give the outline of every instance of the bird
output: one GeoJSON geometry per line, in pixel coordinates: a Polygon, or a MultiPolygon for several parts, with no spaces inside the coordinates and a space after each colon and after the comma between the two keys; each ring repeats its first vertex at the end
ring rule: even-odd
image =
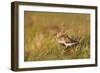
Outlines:
{"type": "Polygon", "coordinates": [[[68,35],[61,32],[57,32],[59,33],[56,33],[56,40],[59,44],[64,46],[66,48],[74,46],[78,44],[78,41],[73,39],[74,38],[70,38],[68,35]]]}

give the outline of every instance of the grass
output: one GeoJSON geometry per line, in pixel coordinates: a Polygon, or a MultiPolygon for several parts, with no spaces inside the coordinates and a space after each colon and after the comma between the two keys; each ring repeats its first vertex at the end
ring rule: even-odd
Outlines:
{"type": "Polygon", "coordinates": [[[24,41],[25,47],[25,51],[24,60],[27,61],[35,61],[52,60],[56,60],[73,59],[83,59],[90,58],[90,27],[90,15],[88,14],[65,13],[57,13],[41,12],[31,12],[25,11],[25,22],[24,31],[25,38],[24,36],[25,43],[24,41]],[[76,37],[80,37],[81,38],[79,42],[80,42],[77,46],[70,48],[65,49],[63,46],[59,45],[55,39],[54,34],[55,32],[59,31],[62,26],[62,23],[64,23],[64,30],[68,35],[76,37]]]}

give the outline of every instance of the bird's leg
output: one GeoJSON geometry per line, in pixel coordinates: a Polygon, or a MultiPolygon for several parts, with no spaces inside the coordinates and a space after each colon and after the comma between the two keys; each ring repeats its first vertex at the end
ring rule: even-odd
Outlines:
{"type": "Polygon", "coordinates": [[[65,52],[65,49],[62,49],[61,54],[61,56],[63,56],[65,52]]]}

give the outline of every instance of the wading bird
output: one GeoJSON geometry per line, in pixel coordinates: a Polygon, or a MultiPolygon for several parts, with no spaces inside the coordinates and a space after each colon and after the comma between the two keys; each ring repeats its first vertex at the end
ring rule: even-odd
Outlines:
{"type": "Polygon", "coordinates": [[[78,41],[70,37],[66,34],[61,33],[63,32],[59,32],[57,33],[56,34],[56,40],[59,44],[64,46],[65,48],[72,47],[78,44],[78,41]]]}

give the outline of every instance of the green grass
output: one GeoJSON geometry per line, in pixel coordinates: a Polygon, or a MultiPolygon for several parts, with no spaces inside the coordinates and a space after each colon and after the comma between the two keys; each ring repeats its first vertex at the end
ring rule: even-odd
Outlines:
{"type": "Polygon", "coordinates": [[[24,60],[27,61],[35,61],[52,60],[58,60],[77,59],[81,59],[90,58],[90,27],[90,15],[88,14],[82,14],[66,13],[52,13],[36,12],[30,12],[26,11],[25,14],[25,24],[24,28],[25,32],[24,31],[25,38],[24,36],[25,43],[24,41],[25,47],[25,51],[24,60]],[[80,37],[81,38],[79,42],[80,42],[77,46],[70,48],[64,49],[66,48],[58,44],[56,40],[55,41],[54,33],[60,30],[60,28],[62,25],[63,22],[64,24],[64,30],[68,35],[76,37],[80,37]]]}

